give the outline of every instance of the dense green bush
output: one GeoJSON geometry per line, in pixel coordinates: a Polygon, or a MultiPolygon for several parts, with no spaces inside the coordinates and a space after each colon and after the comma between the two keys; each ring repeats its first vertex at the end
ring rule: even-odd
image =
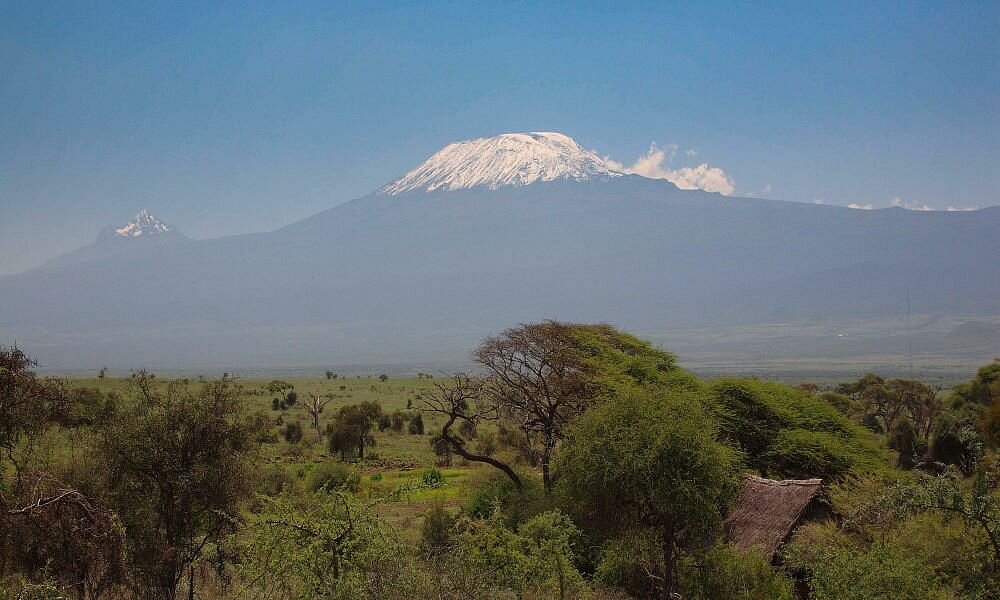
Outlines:
{"type": "Polygon", "coordinates": [[[648,574],[663,571],[662,552],[658,545],[658,535],[651,529],[636,528],[631,530],[624,531],[621,536],[606,543],[600,552],[600,559],[594,573],[594,580],[605,587],[623,590],[632,597],[641,598],[655,597],[658,593],[654,580],[648,574]]]}
{"type": "Polygon", "coordinates": [[[840,478],[852,469],[869,470],[883,468],[888,456],[871,434],[851,422],[829,403],[807,392],[784,385],[756,380],[726,378],[709,385],[709,394],[720,417],[722,436],[745,453],[747,464],[767,477],[840,478]]]}
{"type": "Polygon", "coordinates": [[[810,598],[817,600],[943,600],[956,597],[940,583],[934,573],[920,561],[882,544],[876,544],[866,550],[832,548],[822,553],[822,558],[812,563],[812,572],[809,582],[811,590],[810,598]]]}
{"type": "Polygon", "coordinates": [[[427,556],[437,556],[445,552],[448,548],[450,537],[450,531],[456,519],[446,511],[442,499],[437,499],[432,502],[430,507],[424,512],[421,533],[420,549],[427,556]]]}
{"type": "Polygon", "coordinates": [[[306,480],[306,489],[311,492],[340,490],[357,491],[360,485],[360,476],[356,471],[345,464],[331,461],[315,464],[308,473],[306,480]]]}
{"type": "Polygon", "coordinates": [[[510,524],[515,525],[549,508],[551,503],[546,497],[542,488],[534,478],[529,476],[521,476],[524,489],[519,491],[513,482],[501,473],[488,472],[482,475],[474,483],[473,488],[463,508],[464,513],[476,518],[488,518],[498,511],[510,524]]]}
{"type": "Polygon", "coordinates": [[[303,429],[301,423],[297,421],[294,421],[287,424],[283,432],[284,439],[291,444],[297,444],[302,440],[303,434],[303,429]]]}
{"type": "Polygon", "coordinates": [[[773,568],[768,559],[757,553],[741,553],[724,544],[719,544],[700,554],[689,558],[680,566],[680,580],[683,597],[688,600],[792,600],[796,597],[792,580],[784,576],[773,568]]]}
{"type": "Polygon", "coordinates": [[[976,426],[976,421],[971,418],[957,418],[952,414],[946,414],[937,419],[933,427],[929,455],[933,461],[958,467],[966,476],[973,472],[978,461],[983,457],[984,445],[976,426]]]}
{"type": "Polygon", "coordinates": [[[767,465],[767,474],[774,477],[796,479],[819,478],[826,480],[834,480],[843,477],[855,463],[850,450],[843,439],[825,432],[808,431],[801,429],[787,429],[779,432],[774,442],[761,456],[762,462],[767,465]]]}

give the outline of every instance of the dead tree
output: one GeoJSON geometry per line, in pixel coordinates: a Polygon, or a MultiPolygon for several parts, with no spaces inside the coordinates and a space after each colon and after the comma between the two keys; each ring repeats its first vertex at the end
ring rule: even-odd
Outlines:
{"type": "Polygon", "coordinates": [[[322,433],[320,425],[320,415],[325,407],[333,398],[331,394],[321,395],[317,395],[309,392],[310,402],[304,405],[305,409],[312,418],[314,428],[317,434],[318,441],[322,439],[322,433]]]}

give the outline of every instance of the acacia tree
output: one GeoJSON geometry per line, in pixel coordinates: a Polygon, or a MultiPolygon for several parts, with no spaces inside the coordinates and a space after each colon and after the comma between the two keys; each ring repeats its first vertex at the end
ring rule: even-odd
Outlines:
{"type": "Polygon", "coordinates": [[[97,449],[100,463],[109,481],[109,501],[120,514],[126,531],[131,567],[138,586],[149,591],[152,596],[172,600],[176,595],[178,586],[186,576],[190,593],[194,597],[195,565],[209,546],[218,549],[217,566],[226,564],[223,546],[242,519],[238,506],[251,494],[251,476],[257,453],[261,421],[247,413],[236,384],[230,381],[208,382],[195,392],[180,383],[157,388],[148,374],[141,370],[133,376],[134,401],[102,425],[97,449]]]}
{"type": "Polygon", "coordinates": [[[359,404],[349,405],[342,407],[328,428],[329,436],[329,448],[331,452],[340,452],[344,459],[348,451],[356,451],[358,458],[363,460],[366,447],[375,445],[376,441],[372,432],[382,413],[380,405],[376,402],[370,402],[366,401],[359,404]]]}
{"type": "Polygon", "coordinates": [[[5,503],[0,500],[0,548],[6,548],[0,563],[32,575],[41,569],[49,577],[73,590],[79,600],[99,599],[110,592],[125,579],[125,532],[115,512],[104,504],[75,489],[64,486],[46,473],[33,473],[19,495],[5,503]]]}
{"type": "Polygon", "coordinates": [[[583,518],[598,528],[614,533],[630,530],[638,525],[651,529],[662,549],[663,569],[658,576],[663,599],[670,599],[675,590],[677,555],[685,543],[695,543],[720,525],[722,514],[736,491],[738,461],[734,450],[718,441],[713,419],[699,397],[675,392],[655,394],[647,391],[636,392],[612,399],[587,411],[570,429],[558,457],[559,487],[583,518]]]}
{"type": "MultiPolygon", "coordinates": [[[[666,381],[666,374],[676,372],[674,356],[630,335],[620,332],[605,324],[590,325],[545,321],[540,323],[524,324],[484,340],[473,354],[485,373],[476,379],[458,374],[453,382],[458,389],[452,394],[441,387],[426,409],[444,415],[448,429],[443,436],[457,453],[471,460],[486,462],[482,456],[469,457],[461,436],[450,429],[453,425],[473,426],[481,420],[498,420],[507,440],[512,441],[534,466],[540,464],[546,493],[551,493],[554,481],[551,466],[552,457],[568,425],[598,398],[637,386],[666,381]]],[[[494,460],[492,464],[511,476],[510,466],[494,460]]]]}
{"type": "Polygon", "coordinates": [[[262,499],[263,507],[252,516],[244,538],[243,559],[239,567],[247,586],[242,592],[252,598],[248,588],[264,591],[259,597],[306,598],[401,598],[411,596],[413,582],[406,577],[402,544],[396,538],[395,531],[377,516],[381,498],[364,504],[352,494],[337,491],[330,494],[309,494],[301,498],[292,498],[285,495],[262,499]]]}
{"type": "Polygon", "coordinates": [[[552,456],[567,424],[585,408],[595,396],[595,391],[589,383],[593,369],[581,351],[574,335],[574,325],[552,321],[525,324],[484,340],[474,353],[475,360],[487,370],[484,383],[480,388],[487,403],[496,409],[498,415],[519,427],[529,448],[535,449],[542,471],[545,491],[552,492],[551,462],[552,456]]]}
{"type": "Polygon", "coordinates": [[[124,578],[123,531],[114,512],[102,503],[56,480],[51,474],[26,467],[37,438],[52,424],[75,425],[81,417],[75,404],[84,404],[83,399],[67,394],[62,382],[52,379],[39,380],[31,370],[36,363],[17,348],[0,348],[0,492],[0,575],[7,569],[15,569],[32,576],[43,570],[46,576],[70,587],[81,600],[100,597],[124,578]],[[11,483],[3,480],[5,461],[13,464],[15,477],[11,483]]]}
{"type": "Polygon", "coordinates": [[[921,438],[927,440],[934,420],[943,404],[937,390],[917,380],[894,379],[889,381],[886,385],[894,400],[894,404],[907,412],[921,438]]]}
{"type": "Polygon", "coordinates": [[[0,475],[4,462],[12,462],[16,473],[20,472],[20,457],[30,453],[36,438],[49,424],[66,414],[68,407],[68,396],[60,382],[53,379],[38,379],[31,369],[38,364],[19,349],[0,347],[0,453],[0,475]]]}

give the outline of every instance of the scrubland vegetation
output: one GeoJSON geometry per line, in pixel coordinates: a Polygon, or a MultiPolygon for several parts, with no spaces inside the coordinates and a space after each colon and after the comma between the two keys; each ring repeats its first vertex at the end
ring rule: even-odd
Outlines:
{"type": "Polygon", "coordinates": [[[163,379],[141,370],[130,377],[63,380],[35,376],[31,360],[17,348],[0,352],[0,598],[671,598],[820,598],[997,598],[1000,585],[1000,361],[984,366],[973,379],[951,390],[937,390],[918,381],[866,377],[834,386],[790,386],[751,379],[702,380],[678,368],[674,355],[609,327],[546,322],[521,326],[485,340],[474,351],[476,371],[405,379],[324,372],[309,380],[163,379]],[[775,559],[729,546],[721,524],[747,473],[772,478],[822,478],[829,518],[803,523],[775,559]]]}

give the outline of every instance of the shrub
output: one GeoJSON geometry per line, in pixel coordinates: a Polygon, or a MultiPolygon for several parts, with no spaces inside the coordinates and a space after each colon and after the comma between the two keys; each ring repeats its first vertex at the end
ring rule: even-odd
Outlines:
{"type": "Polygon", "coordinates": [[[317,464],[309,471],[306,481],[306,487],[310,492],[341,490],[358,491],[360,484],[360,477],[356,471],[341,463],[329,461],[317,464]]]}
{"type": "Polygon", "coordinates": [[[956,466],[966,475],[971,474],[983,454],[983,444],[972,418],[955,418],[951,415],[945,414],[936,421],[933,428],[932,439],[929,452],[931,460],[956,466]]]}
{"type": "Polygon", "coordinates": [[[821,558],[810,565],[812,573],[810,580],[811,597],[820,600],[941,600],[955,597],[936,580],[935,574],[917,559],[905,556],[881,544],[876,544],[866,550],[840,549],[835,548],[823,553],[821,558]]]}
{"type": "Polygon", "coordinates": [[[447,549],[450,538],[449,532],[456,520],[446,511],[442,500],[436,498],[424,514],[424,519],[421,529],[421,540],[420,547],[422,552],[429,556],[438,556],[447,549]]]}
{"type": "Polygon", "coordinates": [[[394,432],[401,432],[403,428],[405,421],[404,416],[402,412],[397,410],[392,413],[390,418],[391,422],[390,427],[394,432]]]}
{"type": "Polygon", "coordinates": [[[595,581],[608,587],[624,590],[632,597],[641,598],[653,598],[659,595],[658,590],[648,574],[662,571],[662,552],[657,543],[657,535],[652,530],[632,530],[607,543],[602,550],[599,563],[594,574],[595,581]]]}
{"type": "Polygon", "coordinates": [[[284,438],[288,443],[295,444],[299,443],[303,436],[303,431],[301,423],[297,421],[289,423],[284,430],[284,438]]]}
{"type": "Polygon", "coordinates": [[[586,593],[586,586],[580,574],[573,566],[575,557],[574,544],[579,532],[568,518],[556,511],[538,515],[515,530],[495,514],[485,519],[475,519],[464,516],[458,518],[450,533],[452,551],[446,555],[444,566],[452,592],[448,597],[491,598],[580,598],[586,593]]]}
{"type": "Polygon", "coordinates": [[[257,492],[267,496],[274,497],[282,493],[290,490],[294,485],[295,479],[285,468],[280,465],[272,465],[262,470],[259,477],[255,481],[255,488],[257,492]]]}
{"type": "Polygon", "coordinates": [[[905,418],[898,418],[892,425],[890,432],[888,443],[889,447],[895,450],[899,453],[898,466],[905,470],[912,469],[916,462],[920,458],[917,454],[922,454],[916,431],[911,421],[905,418]]]}
{"type": "Polygon", "coordinates": [[[478,518],[487,518],[499,511],[508,522],[515,525],[549,508],[549,503],[537,481],[531,477],[522,475],[521,479],[524,488],[521,492],[508,477],[498,472],[487,472],[472,482],[472,489],[463,509],[466,514],[478,518]]]}
{"type": "Polygon", "coordinates": [[[680,579],[685,598],[693,600],[714,600],[724,598],[728,600],[791,600],[795,598],[793,582],[773,569],[769,561],[758,553],[742,553],[726,545],[718,544],[701,555],[685,561],[680,568],[680,579]]]}
{"type": "Polygon", "coordinates": [[[429,487],[439,487],[444,484],[444,476],[440,471],[433,467],[425,472],[422,477],[422,484],[429,487]]]}
{"type": "Polygon", "coordinates": [[[423,435],[424,431],[424,425],[422,415],[418,413],[411,418],[408,426],[408,430],[410,434],[417,435],[423,435]]]}

